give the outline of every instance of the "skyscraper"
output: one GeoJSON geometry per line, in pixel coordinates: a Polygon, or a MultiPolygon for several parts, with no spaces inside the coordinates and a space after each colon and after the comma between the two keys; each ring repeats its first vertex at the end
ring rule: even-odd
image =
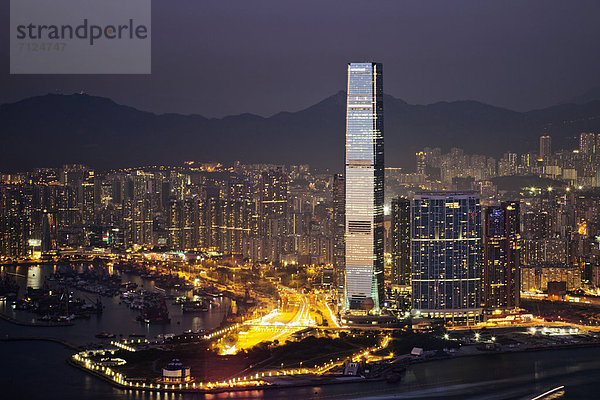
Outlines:
{"type": "Polygon", "coordinates": [[[544,161],[548,161],[548,160],[551,155],[551,137],[549,136],[541,136],[539,140],[540,149],[539,152],[539,157],[544,161]]]}
{"type": "Polygon", "coordinates": [[[382,65],[378,63],[350,63],[348,69],[345,174],[346,183],[345,250],[346,273],[345,282],[346,307],[351,310],[371,310],[378,312],[384,296],[384,246],[383,201],[384,197],[383,104],[382,65]]]}
{"type": "Polygon", "coordinates": [[[479,194],[466,190],[465,192],[424,192],[415,194],[411,210],[412,227],[411,232],[412,278],[412,307],[414,313],[431,317],[448,318],[474,318],[481,313],[480,303],[481,233],[481,212],[479,194]]]}
{"type": "Polygon", "coordinates": [[[580,153],[587,155],[591,155],[597,152],[596,145],[596,133],[584,133],[586,132],[580,134],[579,149],[580,153]]]}
{"type": "Polygon", "coordinates": [[[288,185],[287,175],[280,170],[269,170],[261,174],[260,187],[260,221],[261,225],[260,230],[262,235],[276,237],[287,233],[287,229],[286,225],[287,221],[288,197],[287,193],[288,185]]]}
{"type": "Polygon", "coordinates": [[[426,151],[420,151],[416,153],[417,173],[417,174],[424,175],[426,174],[426,169],[427,165],[426,160],[427,162],[427,155],[426,151]]]}
{"type": "Polygon", "coordinates": [[[81,206],[82,222],[85,224],[94,224],[95,198],[94,171],[86,171],[84,175],[86,177],[81,184],[81,206]]]}
{"type": "Polygon", "coordinates": [[[345,258],[345,180],[343,174],[335,174],[333,182],[333,234],[334,238],[333,245],[333,259],[335,278],[335,282],[340,294],[343,293],[344,282],[345,258]]]}
{"type": "Polygon", "coordinates": [[[13,257],[27,255],[29,250],[28,241],[30,239],[32,207],[32,195],[31,190],[23,185],[19,184],[17,185],[10,185],[0,186],[0,254],[13,257]]]}
{"type": "Polygon", "coordinates": [[[494,206],[486,208],[483,239],[484,245],[483,294],[485,308],[513,308],[519,305],[520,286],[519,282],[520,248],[520,231],[519,202],[504,202],[499,206],[494,206]]]}
{"type": "Polygon", "coordinates": [[[410,200],[402,197],[392,198],[391,209],[391,254],[392,258],[391,275],[391,280],[392,284],[401,285],[409,285],[411,272],[410,261],[410,200]]]}

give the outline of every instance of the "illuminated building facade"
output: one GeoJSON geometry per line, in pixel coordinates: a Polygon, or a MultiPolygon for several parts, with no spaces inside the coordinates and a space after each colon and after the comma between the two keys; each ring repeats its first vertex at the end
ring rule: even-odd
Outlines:
{"type": "Polygon", "coordinates": [[[346,267],[345,286],[346,308],[350,310],[360,310],[377,312],[384,297],[384,238],[383,209],[384,191],[383,106],[382,65],[377,63],[350,63],[348,69],[345,174],[346,183],[345,198],[345,259],[346,267]]]}
{"type": "Polygon", "coordinates": [[[402,197],[392,198],[391,209],[391,254],[392,258],[391,275],[391,283],[397,285],[410,285],[410,280],[411,269],[410,262],[410,245],[411,241],[410,232],[410,200],[402,197]]]}
{"type": "Polygon", "coordinates": [[[0,188],[0,254],[12,257],[28,255],[30,249],[28,241],[31,228],[32,204],[32,194],[31,190],[23,185],[8,185],[0,188]]]}
{"type": "Polygon", "coordinates": [[[566,289],[569,291],[579,290],[582,286],[581,271],[580,267],[567,264],[560,264],[542,263],[537,265],[525,266],[520,269],[521,281],[521,291],[544,291],[548,289],[548,282],[566,282],[566,289]]]}
{"type": "Polygon", "coordinates": [[[579,147],[579,153],[586,155],[591,155],[597,152],[596,143],[596,134],[591,132],[587,133],[585,132],[580,134],[579,147]]]}
{"type": "Polygon", "coordinates": [[[413,313],[431,317],[448,318],[466,318],[475,317],[481,313],[480,303],[481,299],[481,211],[479,194],[469,191],[464,192],[423,192],[415,194],[411,210],[412,302],[413,313]]]}
{"type": "Polygon", "coordinates": [[[343,293],[344,282],[345,256],[345,177],[341,174],[335,174],[333,182],[333,241],[333,259],[335,280],[336,286],[340,292],[338,293],[343,293]]]}
{"type": "Polygon", "coordinates": [[[519,279],[520,253],[520,233],[519,202],[504,202],[499,206],[494,206],[486,208],[483,239],[484,246],[483,293],[485,307],[490,309],[499,308],[506,308],[510,309],[518,307],[520,288],[519,279]]]}
{"type": "Polygon", "coordinates": [[[543,160],[545,162],[549,161],[549,159],[551,155],[551,137],[549,136],[541,136],[539,140],[539,158],[543,160]]]}
{"type": "Polygon", "coordinates": [[[84,180],[81,185],[81,206],[82,222],[85,224],[93,224],[95,215],[95,195],[94,172],[92,171],[86,171],[84,180]]]}
{"type": "Polygon", "coordinates": [[[128,227],[128,246],[153,246],[153,211],[150,200],[147,198],[141,198],[136,200],[130,200],[124,203],[124,207],[126,212],[124,220],[128,227]]]}
{"type": "Polygon", "coordinates": [[[169,233],[169,246],[174,249],[181,250],[186,250],[200,247],[201,239],[201,224],[204,219],[202,214],[203,208],[203,204],[201,200],[197,198],[190,198],[183,200],[171,200],[169,204],[168,216],[169,218],[169,225],[168,229],[169,233]]]}
{"type": "Polygon", "coordinates": [[[277,236],[287,234],[287,221],[288,199],[287,195],[288,187],[288,180],[286,174],[280,170],[269,170],[261,174],[260,189],[260,202],[261,234],[268,236],[277,236]]]}

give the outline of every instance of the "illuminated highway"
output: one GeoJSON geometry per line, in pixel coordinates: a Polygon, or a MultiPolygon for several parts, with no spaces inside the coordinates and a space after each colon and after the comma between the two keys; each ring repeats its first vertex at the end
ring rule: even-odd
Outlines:
{"type": "Polygon", "coordinates": [[[226,337],[220,341],[218,346],[222,354],[234,354],[243,349],[251,348],[261,342],[268,341],[272,342],[276,340],[283,342],[290,339],[292,334],[307,327],[316,325],[310,314],[310,309],[309,302],[306,295],[298,295],[286,288],[286,294],[296,301],[292,305],[287,307],[293,310],[285,310],[275,309],[262,317],[257,319],[246,321],[242,327],[235,332],[234,336],[237,335],[234,345],[226,337]]]}

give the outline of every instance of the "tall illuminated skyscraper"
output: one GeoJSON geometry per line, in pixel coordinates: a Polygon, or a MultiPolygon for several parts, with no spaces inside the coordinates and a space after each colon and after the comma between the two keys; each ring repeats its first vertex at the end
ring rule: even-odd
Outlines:
{"type": "Polygon", "coordinates": [[[345,175],[346,182],[345,251],[346,275],[345,293],[346,309],[378,312],[383,301],[384,287],[384,232],[383,219],[384,177],[383,124],[383,104],[382,65],[378,63],[350,63],[348,69],[345,175]]]}

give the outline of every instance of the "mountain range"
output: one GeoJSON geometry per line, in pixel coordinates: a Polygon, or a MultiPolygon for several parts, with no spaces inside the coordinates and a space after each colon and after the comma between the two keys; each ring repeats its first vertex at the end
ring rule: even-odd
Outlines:
{"type": "MultiPolygon", "coordinates": [[[[51,94],[33,97],[0,106],[0,129],[3,150],[0,159],[0,172],[24,171],[35,167],[55,167],[67,163],[82,163],[98,169],[164,164],[171,165],[190,160],[208,162],[284,163],[288,164],[305,163],[315,167],[341,171],[343,167],[346,94],[341,91],[312,106],[296,112],[282,112],[268,117],[246,114],[217,118],[206,118],[200,115],[156,114],[118,104],[107,98],[81,94],[51,94]]],[[[552,135],[553,149],[576,147],[579,132],[600,131],[600,93],[592,91],[573,102],[526,112],[518,112],[473,101],[440,102],[427,105],[412,105],[390,95],[384,96],[384,126],[386,166],[401,167],[412,170],[415,163],[415,152],[425,147],[441,147],[445,152],[452,147],[461,147],[467,152],[499,157],[506,152],[537,152],[539,135],[552,135]]]]}

